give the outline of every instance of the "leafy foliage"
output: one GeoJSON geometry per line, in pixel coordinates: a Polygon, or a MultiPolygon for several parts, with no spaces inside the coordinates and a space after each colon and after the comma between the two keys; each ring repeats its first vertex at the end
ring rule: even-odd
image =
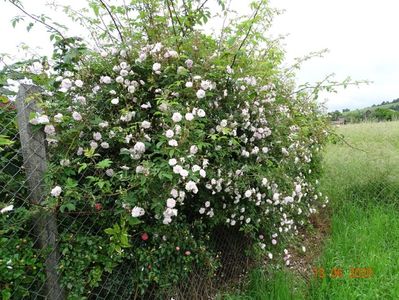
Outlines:
{"type": "MultiPolygon", "coordinates": [[[[318,91],[332,86],[317,86],[317,91],[308,92],[308,87],[296,92],[292,71],[282,69],[283,52],[275,41],[270,41],[264,34],[271,24],[273,13],[264,0],[252,3],[253,13],[247,20],[233,19],[220,37],[206,34],[199,28],[213,16],[205,1],[178,1],[135,0],[126,5],[110,5],[102,1],[89,1],[94,17],[87,11],[77,13],[66,6],[66,12],[75,20],[85,24],[92,34],[94,47],[80,39],[64,36],[57,30],[51,30],[55,48],[53,61],[23,63],[16,68],[18,76],[28,74],[33,83],[44,88],[40,103],[43,113],[31,117],[31,123],[47,134],[50,159],[47,181],[49,193],[42,206],[56,212],[59,221],[62,283],[71,298],[85,299],[98,287],[116,279],[120,266],[129,265],[129,283],[138,287],[143,295],[151,288],[171,287],[188,276],[195,267],[206,268],[211,276],[220,264],[210,237],[215,228],[222,226],[242,232],[251,239],[251,255],[281,253],[282,246],[292,240],[323,199],[317,188],[321,151],[327,137],[326,122],[316,102],[318,91]]],[[[218,1],[223,13],[228,13],[223,1],[218,1]]]]}

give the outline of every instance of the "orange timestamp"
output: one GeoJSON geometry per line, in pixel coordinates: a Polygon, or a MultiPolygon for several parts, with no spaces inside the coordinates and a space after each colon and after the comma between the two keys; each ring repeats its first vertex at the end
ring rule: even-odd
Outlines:
{"type": "MultiPolygon", "coordinates": [[[[323,279],[327,277],[334,279],[343,278],[344,278],[344,273],[345,273],[343,268],[336,267],[332,268],[329,272],[325,268],[319,267],[314,267],[313,269],[312,267],[313,274],[315,278],[323,279]]],[[[354,279],[358,278],[362,278],[363,279],[372,277],[374,273],[372,268],[368,267],[350,267],[349,270],[349,278],[354,279]]]]}

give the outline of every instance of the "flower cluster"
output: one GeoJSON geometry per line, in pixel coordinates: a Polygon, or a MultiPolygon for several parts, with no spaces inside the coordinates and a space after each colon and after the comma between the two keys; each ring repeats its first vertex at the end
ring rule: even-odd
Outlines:
{"type": "MultiPolygon", "coordinates": [[[[326,138],[325,125],[316,104],[286,87],[278,76],[253,76],[248,74],[259,72],[256,66],[235,68],[209,55],[205,62],[190,52],[181,53],[159,42],[139,48],[110,49],[89,54],[88,63],[74,71],[63,71],[55,80],[51,101],[44,102],[43,111],[32,117],[30,121],[33,125],[42,126],[50,146],[49,150],[52,162],[50,172],[53,184],[49,193],[49,203],[54,203],[63,210],[91,210],[99,212],[112,212],[112,216],[122,216],[121,224],[107,232],[115,243],[116,230],[126,230],[128,236],[142,236],[115,246],[119,255],[139,249],[128,247],[127,243],[147,243],[146,255],[151,256],[167,244],[172,249],[180,248],[182,244],[192,245],[183,252],[175,250],[168,259],[179,259],[181,253],[190,253],[190,257],[200,257],[208,246],[203,236],[210,234],[217,225],[244,231],[252,238],[253,246],[273,259],[273,254],[279,253],[281,245],[298,233],[310,214],[315,212],[322,196],[317,189],[320,151],[326,138]]],[[[288,265],[290,256],[286,253],[280,253],[288,265]]],[[[209,248],[208,258],[216,259],[209,248]]]]}

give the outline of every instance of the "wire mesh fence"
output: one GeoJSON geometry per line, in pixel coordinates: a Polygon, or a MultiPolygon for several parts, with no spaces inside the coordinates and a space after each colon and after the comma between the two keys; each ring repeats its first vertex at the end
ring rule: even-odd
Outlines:
{"type": "MultiPolygon", "coordinates": [[[[0,110],[0,121],[2,125],[0,135],[7,138],[6,145],[1,146],[0,171],[0,201],[1,207],[0,226],[0,287],[3,299],[77,299],[65,292],[70,289],[71,279],[65,280],[65,276],[72,276],[63,270],[77,270],[76,274],[87,273],[89,278],[95,277],[96,285],[82,287],[85,299],[210,299],[229,286],[240,284],[244,275],[255,262],[245,252],[251,245],[250,240],[243,233],[222,226],[215,229],[209,239],[210,248],[218,259],[220,266],[215,270],[206,266],[193,263],[193,267],[186,276],[169,285],[150,285],[143,288],[133,279],[139,267],[133,257],[125,257],[112,266],[96,264],[102,258],[98,255],[108,255],[95,250],[102,247],[96,242],[104,238],[104,231],[109,225],[102,220],[118,220],[112,209],[97,210],[61,211],[58,206],[51,210],[46,205],[48,190],[46,183],[48,157],[52,150],[47,144],[44,132],[31,125],[29,120],[31,115],[40,109],[31,96],[38,91],[37,87],[22,85],[16,101],[3,103],[0,110]],[[80,245],[81,252],[73,251],[76,245],[80,245]],[[85,257],[86,264],[81,262],[80,257],[85,257]],[[91,237],[86,240],[81,237],[91,237]]],[[[85,178],[87,172],[83,171],[76,184],[85,178]]]]}

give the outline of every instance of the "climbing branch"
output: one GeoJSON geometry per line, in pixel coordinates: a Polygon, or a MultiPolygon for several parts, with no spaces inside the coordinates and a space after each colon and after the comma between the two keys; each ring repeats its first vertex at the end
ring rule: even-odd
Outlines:
{"type": "Polygon", "coordinates": [[[99,0],[102,5],[106,10],[108,14],[111,18],[115,26],[116,30],[117,30],[121,40],[123,43],[125,42],[122,34],[117,23],[115,18],[109,8],[103,0],[99,0]]]}
{"type": "Polygon", "coordinates": [[[36,16],[31,14],[28,12],[19,4],[14,0],[10,0],[10,3],[13,5],[26,15],[35,21],[39,23],[40,23],[46,27],[51,31],[55,32],[64,40],[66,40],[65,36],[56,28],[53,26],[49,24],[48,24],[36,16]]]}
{"type": "Polygon", "coordinates": [[[255,22],[256,17],[258,14],[263,3],[263,1],[260,1],[258,5],[252,18],[252,21],[250,26],[249,27],[247,32],[238,49],[233,58],[232,64],[230,66],[232,69],[236,61],[238,55],[240,51],[246,42],[252,30],[253,26],[255,22]]]}

